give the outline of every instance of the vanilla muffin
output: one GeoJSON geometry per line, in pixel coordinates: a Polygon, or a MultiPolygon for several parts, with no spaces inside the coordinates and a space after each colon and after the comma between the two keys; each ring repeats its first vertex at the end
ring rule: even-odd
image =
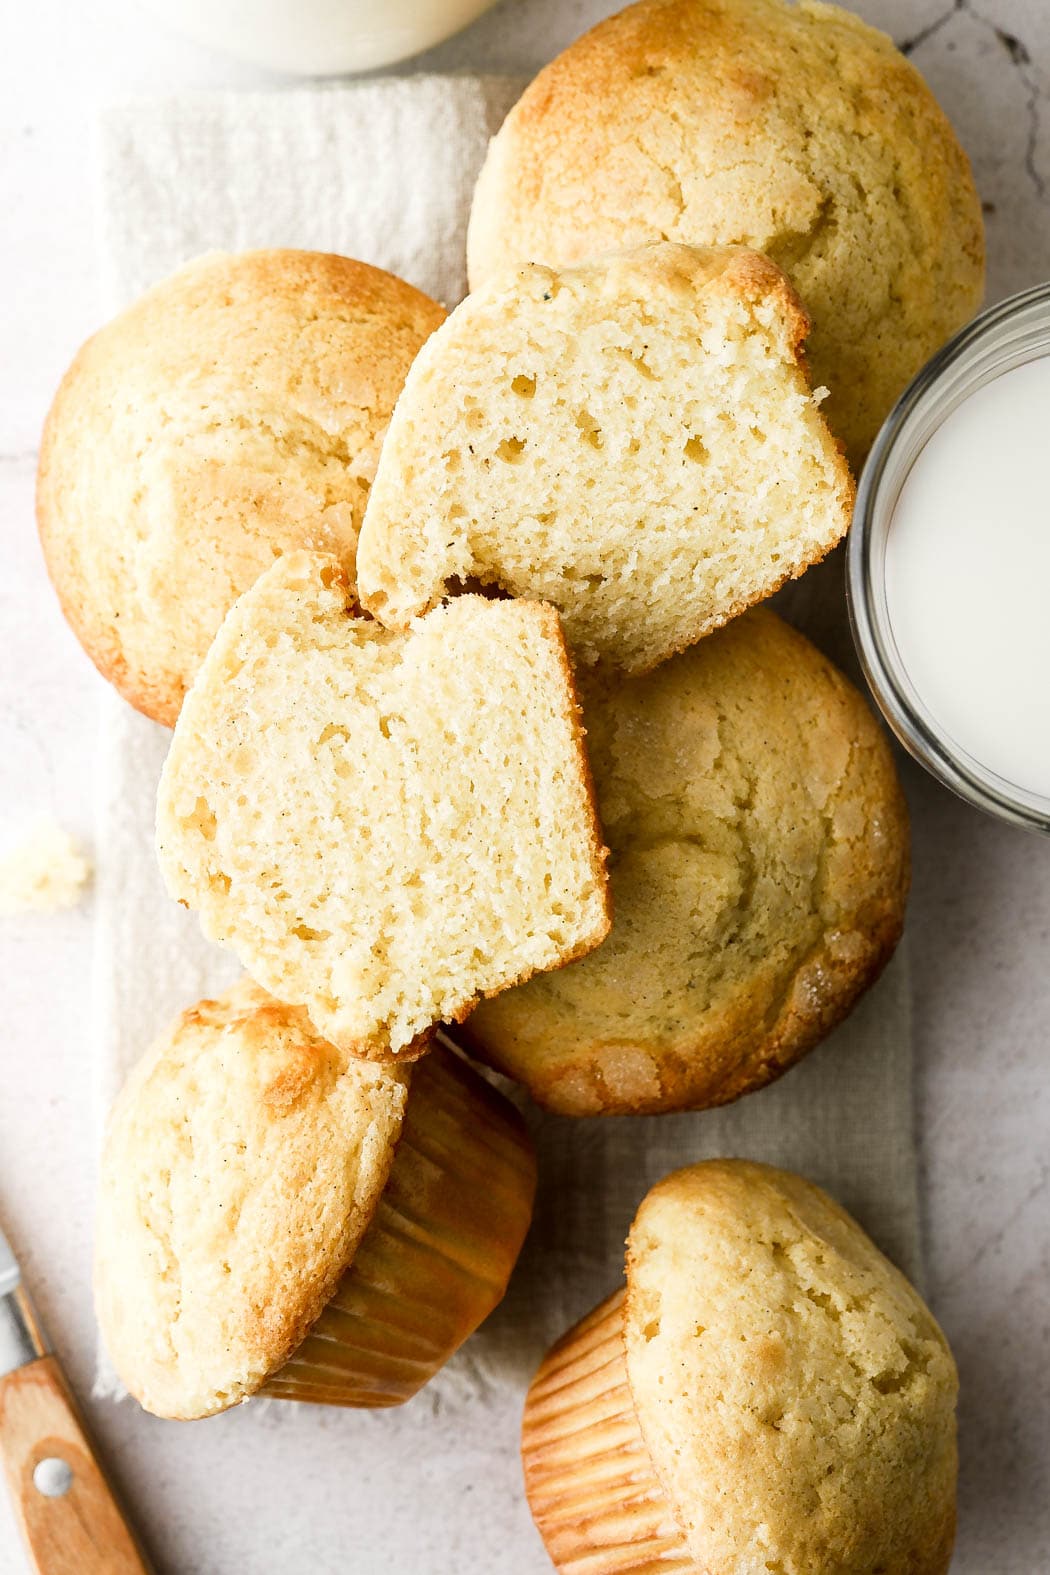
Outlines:
{"type": "Polygon", "coordinates": [[[589,957],[481,1004],[458,1032],[475,1052],[527,1086],[534,1098],[551,1110],[574,1115],[648,1113],[710,1106],[730,1101],[779,1075],[839,1022],[887,961],[902,931],[909,867],[906,810],[887,741],[863,698],[807,640],[767,609],[756,609],[642,679],[590,682],[583,691],[588,743],[610,858],[614,922],[609,938],[589,957]]]}
{"type": "Polygon", "coordinates": [[[444,1047],[416,1069],[353,1060],[316,1035],[302,1010],[282,1006],[249,980],[184,1012],[132,1072],[111,1113],[102,1160],[95,1243],[95,1294],[102,1334],[119,1376],[144,1407],[160,1416],[191,1420],[225,1409],[256,1393],[353,1406],[393,1406],[415,1394],[500,1301],[529,1223],[535,1178],[532,1148],[515,1109],[444,1047]]]}
{"type": "Polygon", "coordinates": [[[631,672],[645,671],[692,643],[825,555],[847,530],[853,499],[852,480],[809,387],[802,357],[807,318],[782,272],[751,251],[657,244],[566,270],[532,266],[491,278],[461,304],[425,346],[406,380],[383,449],[360,540],[357,570],[361,603],[386,625],[403,627],[462,581],[477,580],[557,605],[575,658],[587,664],[603,660],[631,672]]]}
{"type": "Polygon", "coordinates": [[[468,232],[471,287],[510,266],[530,261],[559,264],[661,238],[702,245],[741,243],[767,254],[789,274],[814,322],[808,349],[815,384],[830,388],[826,416],[858,467],[893,401],[930,354],[977,310],[983,291],[983,225],[967,157],[921,76],[886,36],[836,6],[784,0],[643,0],[593,28],[539,73],[492,142],[477,188],[468,232]]]}
{"type": "Polygon", "coordinates": [[[566,1335],[549,1353],[529,1390],[522,1431],[528,1502],[555,1566],[566,1575],[645,1575],[655,1570],[697,1575],[944,1575],[949,1566],[955,1529],[957,1374],[946,1340],[920,1297],[847,1213],[818,1188],[798,1176],[736,1159],[697,1164],[669,1175],[644,1200],[629,1234],[625,1287],[566,1335]]]}
{"type": "Polygon", "coordinates": [[[84,344],[62,382],[44,427],[38,478],[38,522],[47,565],[67,619],[100,672],[144,713],[169,726],[228,608],[281,553],[300,547],[332,552],[351,575],[364,508],[391,410],[416,352],[445,316],[440,306],[404,282],[363,263],[321,253],[277,250],[201,257],[158,285],[84,344]]]}
{"type": "Polygon", "coordinates": [[[157,833],[161,866],[171,895],[197,910],[208,937],[231,946],[246,969],[280,999],[305,1006],[319,1033],[359,1055],[418,1054],[434,1023],[462,1018],[477,999],[590,951],[609,931],[607,880],[576,699],[556,611],[538,603],[462,596],[397,634],[355,614],[349,581],[334,558],[298,552],[281,558],[235,606],[211,648],[180,715],[158,790],[157,833]]]}

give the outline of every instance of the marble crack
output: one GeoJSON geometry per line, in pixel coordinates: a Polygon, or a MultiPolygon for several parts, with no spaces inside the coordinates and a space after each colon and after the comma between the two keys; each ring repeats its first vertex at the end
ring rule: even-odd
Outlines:
{"type": "Polygon", "coordinates": [[[950,7],[915,34],[899,43],[898,47],[904,55],[908,56],[935,35],[950,21],[964,9],[965,0],[954,0],[950,7]]]}
{"type": "Polygon", "coordinates": [[[991,33],[1008,55],[1027,93],[1025,109],[1028,120],[1028,130],[1025,149],[1024,168],[1041,199],[1047,195],[1047,182],[1036,163],[1041,126],[1040,103],[1043,92],[1030,51],[1021,38],[1002,29],[987,17],[969,0],[957,0],[957,9],[971,17],[973,21],[991,33]]]}
{"type": "Polygon", "coordinates": [[[1039,137],[1041,130],[1040,102],[1044,95],[1030,51],[1022,39],[998,26],[970,0],[953,0],[952,4],[916,34],[902,41],[898,46],[903,54],[910,55],[938,33],[956,17],[964,15],[991,34],[1007,54],[1026,91],[1025,110],[1028,122],[1024,161],[1024,168],[1039,197],[1044,199],[1048,190],[1048,181],[1038,168],[1037,159],[1039,137]]]}
{"type": "Polygon", "coordinates": [[[981,1241],[977,1248],[961,1266],[946,1276],[942,1283],[942,1289],[947,1289],[969,1276],[988,1254],[1001,1244],[1004,1239],[1050,1182],[1050,1169],[1044,1165],[1040,1170],[1039,1177],[997,1228],[981,1241]]]}
{"type": "Polygon", "coordinates": [[[1030,85],[1026,107],[1029,123],[1024,166],[1040,197],[1045,197],[1047,193],[1047,182],[1036,165],[1036,156],[1041,126],[1039,108],[1041,91],[1037,85],[1030,85]]]}

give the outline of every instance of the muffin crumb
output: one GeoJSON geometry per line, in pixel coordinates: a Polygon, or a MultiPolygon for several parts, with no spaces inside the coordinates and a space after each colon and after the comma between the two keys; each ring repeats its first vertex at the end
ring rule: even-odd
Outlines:
{"type": "Polygon", "coordinates": [[[76,907],[91,877],[92,869],[90,862],[78,849],[71,835],[55,821],[49,819],[38,822],[24,839],[15,845],[0,861],[0,915],[8,916],[29,912],[51,913],[76,907]]]}

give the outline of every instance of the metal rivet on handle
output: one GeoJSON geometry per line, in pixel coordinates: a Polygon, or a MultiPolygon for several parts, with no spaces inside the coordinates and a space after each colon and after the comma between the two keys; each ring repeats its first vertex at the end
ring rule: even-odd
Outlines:
{"type": "Polygon", "coordinates": [[[67,1462],[58,1457],[49,1457],[39,1461],[33,1472],[33,1484],[44,1497],[57,1498],[66,1494],[73,1484],[73,1473],[67,1462]]]}

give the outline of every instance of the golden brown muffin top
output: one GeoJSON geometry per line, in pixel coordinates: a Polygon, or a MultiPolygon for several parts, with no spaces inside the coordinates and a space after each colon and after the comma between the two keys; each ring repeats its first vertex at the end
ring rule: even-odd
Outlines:
{"type": "Polygon", "coordinates": [[[204,255],[156,286],[84,344],[62,383],[45,426],[38,479],[38,518],[47,564],[67,617],[95,665],[138,709],[169,726],[228,607],[280,554],[300,547],[331,551],[352,574],[363,511],[389,417],[413,357],[445,314],[435,302],[389,273],[343,257],[302,250],[204,255]]]}
{"type": "Polygon", "coordinates": [[[767,609],[755,609],[642,678],[590,681],[583,686],[584,716],[600,814],[609,845],[614,924],[607,940],[589,957],[481,1004],[460,1032],[499,1070],[520,1079],[546,1107],[569,1114],[656,1112],[723,1103],[771,1080],[834,1027],[889,957],[901,932],[909,872],[908,820],[889,745],[863,697],[808,640],[767,609]]]}
{"type": "Polygon", "coordinates": [[[831,388],[826,417],[858,465],[895,397],[927,357],[978,308],[983,288],[983,226],[969,165],[950,126],[919,73],[885,36],[836,6],[783,0],[641,0],[587,32],[537,75],[493,141],[474,196],[468,247],[472,288],[498,269],[530,260],[561,264],[660,238],[695,244],[744,244],[769,255],[792,279],[814,321],[808,350],[816,384],[831,388]]]}
{"type": "Polygon", "coordinates": [[[283,1006],[246,979],[215,1000],[204,1000],[182,1014],[131,1073],[111,1113],[102,1159],[95,1248],[96,1305],[104,1339],[124,1384],[147,1409],[162,1416],[189,1418],[211,1414],[250,1395],[287,1360],[328,1300],[367,1228],[386,1181],[402,1120],[410,1075],[404,1069],[349,1059],[314,1033],[303,1010],[283,1006]]]}
{"type": "Polygon", "coordinates": [[[630,1386],[648,1451],[704,1575],[817,1575],[944,1575],[954,1535],[956,1369],[944,1336],[919,1296],[847,1213],[817,1187],[795,1175],[736,1159],[697,1164],[666,1177],[645,1198],[629,1234],[625,1334],[630,1386]]]}

